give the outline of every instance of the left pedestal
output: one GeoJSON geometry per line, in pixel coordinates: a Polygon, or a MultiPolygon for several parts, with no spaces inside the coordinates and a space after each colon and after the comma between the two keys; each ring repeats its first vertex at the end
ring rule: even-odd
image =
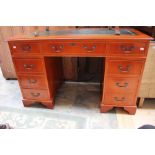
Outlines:
{"type": "Polygon", "coordinates": [[[12,57],[16,72],[18,80],[21,90],[23,97],[23,102],[24,106],[31,106],[31,105],[36,103],[40,103],[48,108],[52,109],[54,106],[54,99],[57,89],[60,85],[62,82],[62,62],[61,58],[55,57],[43,57],[40,53],[39,43],[35,42],[10,42],[9,45],[10,48],[12,53],[12,57]]]}

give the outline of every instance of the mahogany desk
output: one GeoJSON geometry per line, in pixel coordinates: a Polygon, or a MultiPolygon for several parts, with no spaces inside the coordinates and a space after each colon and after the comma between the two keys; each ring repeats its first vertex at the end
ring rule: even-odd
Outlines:
{"type": "Polygon", "coordinates": [[[26,36],[19,36],[11,38],[8,41],[13,61],[17,75],[23,97],[23,105],[28,106],[38,101],[49,108],[53,108],[54,104],[54,98],[56,94],[56,91],[63,81],[62,66],[62,57],[105,57],[105,62],[104,83],[102,89],[102,94],[100,106],[100,112],[106,112],[110,110],[114,107],[122,107],[131,114],[135,114],[136,110],[136,101],[145,62],[148,50],[149,42],[152,38],[134,29],[120,29],[120,35],[115,34],[114,30],[100,29],[83,29],[79,30],[62,30],[43,33],[40,32],[37,36],[32,35],[26,36]]]}

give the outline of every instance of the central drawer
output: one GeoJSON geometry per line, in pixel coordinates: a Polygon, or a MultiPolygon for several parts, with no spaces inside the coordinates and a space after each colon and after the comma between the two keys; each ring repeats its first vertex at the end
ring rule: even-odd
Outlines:
{"type": "Polygon", "coordinates": [[[98,54],[102,55],[105,54],[106,49],[106,45],[105,42],[100,42],[102,43],[96,42],[98,43],[87,42],[81,43],[83,42],[53,42],[49,41],[51,42],[45,42],[41,44],[41,52],[44,53],[45,53],[53,55],[62,55],[66,54],[69,55],[76,54],[89,55],[87,56],[92,55],[98,54]]]}

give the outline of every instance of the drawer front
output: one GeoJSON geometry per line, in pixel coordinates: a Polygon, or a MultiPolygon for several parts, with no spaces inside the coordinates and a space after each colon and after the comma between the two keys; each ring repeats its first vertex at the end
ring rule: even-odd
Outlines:
{"type": "Polygon", "coordinates": [[[138,82],[139,82],[138,78],[127,78],[123,77],[125,78],[120,77],[122,78],[118,77],[107,77],[105,85],[105,92],[112,93],[125,93],[136,92],[138,86],[138,82]]]}
{"type": "Polygon", "coordinates": [[[145,56],[147,51],[147,47],[146,43],[140,43],[130,42],[132,43],[128,42],[130,43],[123,42],[125,43],[121,42],[110,42],[112,43],[108,43],[108,50],[109,54],[114,55],[121,55],[126,56],[124,55],[128,56],[126,55],[134,56],[136,55],[141,56],[145,56]]]}
{"type": "Polygon", "coordinates": [[[113,74],[126,75],[140,75],[142,72],[144,64],[144,61],[139,61],[133,60],[127,61],[129,60],[107,60],[106,66],[107,64],[106,70],[107,68],[107,73],[111,75],[113,74]]]}
{"type": "Polygon", "coordinates": [[[32,88],[35,89],[33,88],[47,89],[47,86],[46,81],[44,76],[40,76],[26,75],[22,75],[18,76],[18,81],[19,81],[22,88],[32,88]]]}
{"type": "Polygon", "coordinates": [[[48,100],[50,98],[49,95],[48,91],[46,90],[41,90],[27,89],[22,89],[23,98],[27,99],[38,100],[48,100]]]}
{"type": "Polygon", "coordinates": [[[122,106],[135,106],[136,104],[134,100],[134,96],[135,97],[133,93],[127,93],[129,94],[123,93],[125,94],[120,93],[122,94],[118,93],[105,93],[104,98],[104,104],[107,105],[122,106]]]}
{"type": "Polygon", "coordinates": [[[81,54],[85,54],[89,55],[90,53],[90,55],[95,54],[93,55],[98,54],[102,54],[100,55],[105,54],[106,48],[106,47],[105,43],[82,43],[78,46],[80,47],[80,52],[81,54]]]}
{"type": "Polygon", "coordinates": [[[83,55],[101,54],[101,55],[105,53],[105,47],[106,47],[105,43],[79,43],[75,42],[71,43],[57,42],[44,42],[41,46],[41,52],[46,53],[53,55],[70,54],[85,54],[83,55]]]}
{"type": "Polygon", "coordinates": [[[36,53],[40,53],[40,48],[39,43],[33,42],[13,42],[9,43],[9,44],[12,54],[31,54],[32,52],[32,54],[36,53]]]}
{"type": "Polygon", "coordinates": [[[44,70],[44,65],[42,59],[14,59],[14,61],[15,67],[17,72],[22,73],[42,73],[44,70]]]}

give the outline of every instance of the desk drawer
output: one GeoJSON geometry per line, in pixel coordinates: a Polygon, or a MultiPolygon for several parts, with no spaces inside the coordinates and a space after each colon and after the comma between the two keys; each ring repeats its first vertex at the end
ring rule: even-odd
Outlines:
{"type": "Polygon", "coordinates": [[[143,69],[144,63],[144,61],[138,60],[140,61],[134,60],[128,60],[130,61],[126,60],[107,60],[106,63],[107,68],[105,69],[107,69],[107,73],[110,75],[116,74],[123,75],[140,75],[143,69]]]}
{"type": "Polygon", "coordinates": [[[49,93],[47,90],[42,90],[28,89],[22,89],[23,98],[27,99],[42,100],[48,100],[50,98],[49,93]]]}
{"type": "Polygon", "coordinates": [[[125,78],[119,77],[107,77],[106,80],[105,87],[105,91],[109,93],[124,93],[135,92],[137,91],[138,83],[139,82],[138,78],[131,78],[123,77],[125,78]]]}
{"type": "Polygon", "coordinates": [[[43,60],[41,59],[18,59],[17,58],[13,59],[14,61],[15,67],[17,72],[22,73],[43,73],[44,69],[44,68],[43,60]]]}
{"type": "Polygon", "coordinates": [[[110,42],[112,43],[108,43],[108,53],[111,55],[115,55],[130,56],[137,56],[135,55],[142,56],[146,56],[147,48],[146,43],[128,42],[130,43],[126,42],[110,42]]]}
{"type": "Polygon", "coordinates": [[[83,43],[75,42],[71,43],[71,42],[66,43],[62,42],[44,42],[41,46],[41,52],[50,54],[54,55],[69,54],[83,54],[90,55],[95,54],[93,55],[97,54],[101,54],[101,55],[105,53],[105,50],[106,46],[104,42],[102,43],[83,43]]]}
{"type": "Polygon", "coordinates": [[[46,81],[44,76],[40,76],[26,75],[21,75],[17,77],[19,78],[18,79],[22,88],[32,88],[35,89],[33,88],[47,89],[47,86],[46,81]]]}
{"type": "Polygon", "coordinates": [[[80,51],[80,53],[83,54],[91,55],[94,54],[94,55],[97,54],[102,54],[100,55],[105,54],[105,51],[106,47],[105,43],[82,43],[79,45],[80,51]]]}
{"type": "Polygon", "coordinates": [[[131,93],[126,94],[128,93],[121,94],[123,93],[119,94],[120,93],[105,93],[104,98],[104,104],[107,105],[122,106],[132,106],[136,104],[134,101],[135,94],[131,93]]]}
{"type": "Polygon", "coordinates": [[[13,55],[16,54],[32,54],[37,53],[35,54],[40,53],[40,47],[39,43],[33,42],[11,42],[10,41],[9,46],[13,55]]]}

